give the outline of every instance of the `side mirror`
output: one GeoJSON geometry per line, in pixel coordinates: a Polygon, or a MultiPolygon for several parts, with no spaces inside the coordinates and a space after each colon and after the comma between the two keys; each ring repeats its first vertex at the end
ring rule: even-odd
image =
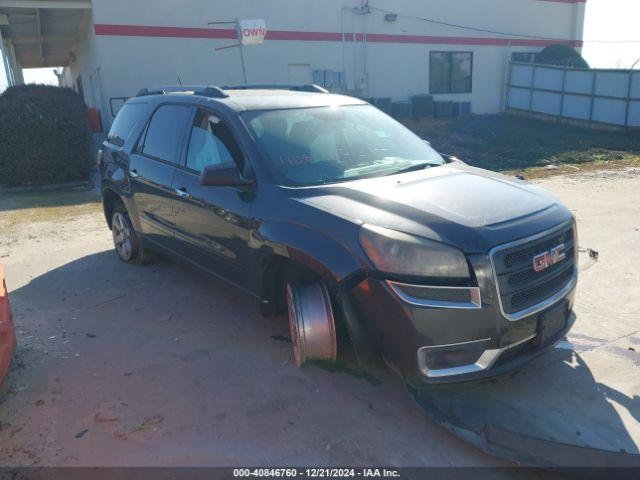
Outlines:
{"type": "Polygon", "coordinates": [[[248,188],[254,185],[254,181],[250,179],[243,179],[235,164],[228,163],[221,165],[209,165],[204,168],[200,175],[199,182],[201,186],[217,186],[240,187],[248,188]]]}

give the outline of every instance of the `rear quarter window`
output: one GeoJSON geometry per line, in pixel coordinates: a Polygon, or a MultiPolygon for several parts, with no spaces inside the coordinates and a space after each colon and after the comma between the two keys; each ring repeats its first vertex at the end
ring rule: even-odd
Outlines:
{"type": "Polygon", "coordinates": [[[146,104],[140,103],[127,103],[121,108],[116,117],[108,134],[107,139],[108,142],[121,148],[125,143],[137,121],[141,118],[145,110],[146,104]]]}

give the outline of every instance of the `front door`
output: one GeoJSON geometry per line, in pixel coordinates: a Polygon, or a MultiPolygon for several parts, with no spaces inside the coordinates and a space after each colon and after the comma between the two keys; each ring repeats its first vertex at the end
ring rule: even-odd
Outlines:
{"type": "Polygon", "coordinates": [[[174,242],[174,225],[172,203],[176,193],[172,190],[172,182],[179,160],[185,132],[193,113],[192,107],[180,105],[162,105],[155,112],[130,157],[129,172],[133,199],[140,225],[135,225],[147,239],[167,247],[172,247],[174,242]]]}
{"type": "Polygon", "coordinates": [[[191,130],[184,168],[178,168],[173,181],[173,189],[178,193],[174,200],[175,232],[177,246],[185,256],[214,273],[218,274],[241,286],[247,286],[247,270],[250,266],[253,252],[249,247],[250,232],[253,227],[250,216],[253,194],[233,187],[200,186],[199,177],[203,168],[208,165],[235,163],[242,172],[245,166],[245,158],[230,130],[218,116],[204,110],[198,110],[191,130]]]}

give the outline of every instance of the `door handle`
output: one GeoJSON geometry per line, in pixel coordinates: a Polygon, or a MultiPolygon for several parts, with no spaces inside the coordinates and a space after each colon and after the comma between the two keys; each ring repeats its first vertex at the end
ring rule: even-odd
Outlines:
{"type": "Polygon", "coordinates": [[[129,174],[131,178],[139,178],[140,176],[136,169],[132,169],[134,170],[129,170],[129,174]]]}
{"type": "Polygon", "coordinates": [[[190,198],[191,196],[186,190],[184,187],[179,187],[181,188],[177,188],[174,190],[177,196],[181,198],[190,198]]]}

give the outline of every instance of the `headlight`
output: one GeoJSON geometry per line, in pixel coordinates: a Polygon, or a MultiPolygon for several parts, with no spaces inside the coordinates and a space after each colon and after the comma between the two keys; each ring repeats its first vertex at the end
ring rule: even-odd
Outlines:
{"type": "Polygon", "coordinates": [[[369,258],[378,270],[389,273],[418,276],[433,277],[468,278],[469,274],[468,264],[464,255],[461,251],[437,242],[381,227],[369,225],[362,225],[359,237],[360,243],[369,258]]]}

